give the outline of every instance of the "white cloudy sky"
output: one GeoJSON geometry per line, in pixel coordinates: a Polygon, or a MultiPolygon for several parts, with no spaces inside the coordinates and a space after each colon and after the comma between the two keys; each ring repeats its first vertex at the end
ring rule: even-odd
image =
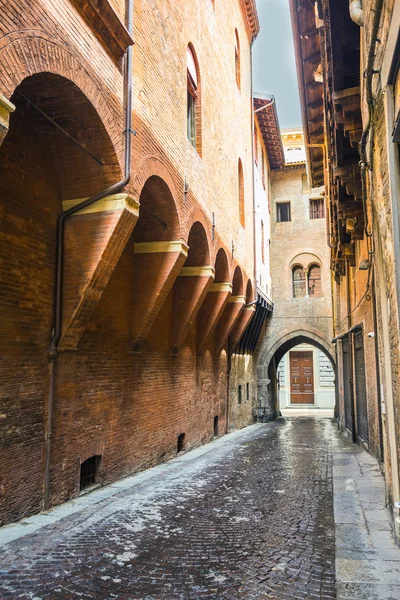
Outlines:
{"type": "Polygon", "coordinates": [[[261,28],[260,33],[254,44],[253,53],[253,86],[254,92],[260,92],[266,94],[273,94],[276,99],[279,121],[281,129],[301,126],[301,118],[296,73],[291,25],[289,9],[289,0],[257,0],[257,6],[261,28]]]}

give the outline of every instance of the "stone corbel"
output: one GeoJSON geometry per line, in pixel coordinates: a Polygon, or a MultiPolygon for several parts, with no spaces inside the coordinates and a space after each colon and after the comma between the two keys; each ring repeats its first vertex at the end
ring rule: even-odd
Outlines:
{"type": "Polygon", "coordinates": [[[0,94],[0,145],[2,144],[8,132],[9,128],[9,122],[10,114],[15,111],[16,108],[4,95],[0,94]]]}

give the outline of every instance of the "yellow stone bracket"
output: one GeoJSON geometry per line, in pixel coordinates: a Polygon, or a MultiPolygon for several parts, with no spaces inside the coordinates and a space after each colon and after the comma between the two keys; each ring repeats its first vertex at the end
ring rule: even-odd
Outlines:
{"type": "Polygon", "coordinates": [[[0,94],[0,145],[1,145],[8,132],[9,128],[9,123],[10,113],[14,112],[16,108],[6,97],[0,94]]]}

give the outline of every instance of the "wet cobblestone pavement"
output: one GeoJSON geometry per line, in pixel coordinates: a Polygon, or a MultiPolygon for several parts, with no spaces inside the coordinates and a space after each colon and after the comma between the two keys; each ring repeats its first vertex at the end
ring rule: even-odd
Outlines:
{"type": "Polygon", "coordinates": [[[195,600],[208,598],[237,600],[280,599],[334,599],[334,540],[332,478],[332,425],[328,418],[300,417],[248,429],[210,445],[210,451],[190,458],[190,454],[164,465],[161,475],[132,487],[29,535],[0,548],[0,598],[32,600],[87,599],[195,600]]]}

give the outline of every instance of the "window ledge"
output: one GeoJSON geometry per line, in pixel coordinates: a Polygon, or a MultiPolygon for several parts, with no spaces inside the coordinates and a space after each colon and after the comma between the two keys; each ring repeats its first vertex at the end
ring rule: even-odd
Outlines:
{"type": "Polygon", "coordinates": [[[117,14],[112,7],[108,0],[71,0],[71,2],[81,14],[90,27],[96,34],[103,46],[118,60],[122,57],[128,47],[134,44],[131,36],[117,14]]]}

